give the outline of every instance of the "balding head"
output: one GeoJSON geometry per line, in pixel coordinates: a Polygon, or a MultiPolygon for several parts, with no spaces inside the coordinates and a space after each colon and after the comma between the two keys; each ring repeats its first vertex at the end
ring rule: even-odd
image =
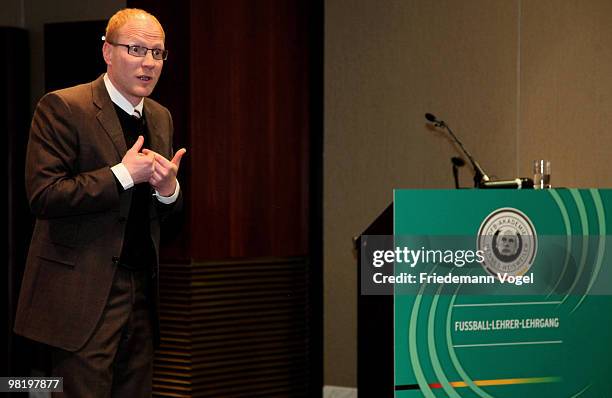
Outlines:
{"type": "Polygon", "coordinates": [[[138,20],[150,19],[152,21],[158,26],[163,39],[165,40],[165,33],[162,26],[155,16],[141,9],[133,8],[127,8],[119,11],[110,18],[107,25],[105,35],[106,39],[112,42],[117,41],[120,28],[124,26],[129,20],[133,19],[138,20]]]}

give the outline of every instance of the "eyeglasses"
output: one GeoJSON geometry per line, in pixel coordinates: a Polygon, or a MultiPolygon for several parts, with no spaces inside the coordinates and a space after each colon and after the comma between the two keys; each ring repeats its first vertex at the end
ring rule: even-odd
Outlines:
{"type": "Polygon", "coordinates": [[[135,45],[130,45],[118,43],[114,43],[108,40],[103,36],[102,39],[111,45],[116,46],[122,46],[127,48],[127,52],[131,55],[137,57],[146,57],[147,52],[151,50],[152,57],[156,60],[166,60],[168,56],[168,50],[157,48],[148,48],[143,46],[135,45]]]}

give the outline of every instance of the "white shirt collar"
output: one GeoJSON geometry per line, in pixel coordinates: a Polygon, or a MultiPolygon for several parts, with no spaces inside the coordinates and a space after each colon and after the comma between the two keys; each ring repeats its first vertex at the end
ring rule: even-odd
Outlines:
{"type": "Polygon", "coordinates": [[[110,97],[112,102],[118,106],[123,110],[130,115],[134,115],[134,111],[138,111],[141,116],[143,114],[143,110],[144,98],[134,107],[115,87],[106,73],[105,73],[103,78],[105,86],[110,97]]]}

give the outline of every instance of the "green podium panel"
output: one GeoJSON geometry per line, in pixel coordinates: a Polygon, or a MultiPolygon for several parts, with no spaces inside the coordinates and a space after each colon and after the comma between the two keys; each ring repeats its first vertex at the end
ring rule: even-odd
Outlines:
{"type": "Polygon", "coordinates": [[[582,190],[560,189],[539,191],[477,190],[398,190],[394,192],[395,275],[413,274],[412,282],[394,282],[394,330],[395,398],[428,397],[522,397],[612,397],[612,294],[612,243],[608,244],[608,234],[612,229],[612,190],[582,190]],[[468,264],[456,265],[457,253],[467,250],[475,253],[468,264]],[[420,261],[409,261],[399,255],[407,248],[421,253],[420,261]],[[526,278],[526,284],[500,283],[502,277],[526,278]],[[444,254],[425,262],[425,253],[434,248],[444,254]],[[471,279],[452,281],[451,276],[469,275],[471,279]],[[426,279],[435,273],[438,279],[426,279]]]}

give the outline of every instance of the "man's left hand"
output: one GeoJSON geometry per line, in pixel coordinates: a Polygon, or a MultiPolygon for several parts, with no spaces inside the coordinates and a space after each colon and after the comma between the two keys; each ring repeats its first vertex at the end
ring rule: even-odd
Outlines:
{"type": "Polygon", "coordinates": [[[176,177],[182,156],[186,153],[186,148],[182,148],[176,152],[172,160],[169,160],[157,153],[148,149],[142,149],[142,153],[146,155],[154,154],[154,169],[148,183],[162,196],[171,196],[174,192],[176,188],[176,177]]]}

